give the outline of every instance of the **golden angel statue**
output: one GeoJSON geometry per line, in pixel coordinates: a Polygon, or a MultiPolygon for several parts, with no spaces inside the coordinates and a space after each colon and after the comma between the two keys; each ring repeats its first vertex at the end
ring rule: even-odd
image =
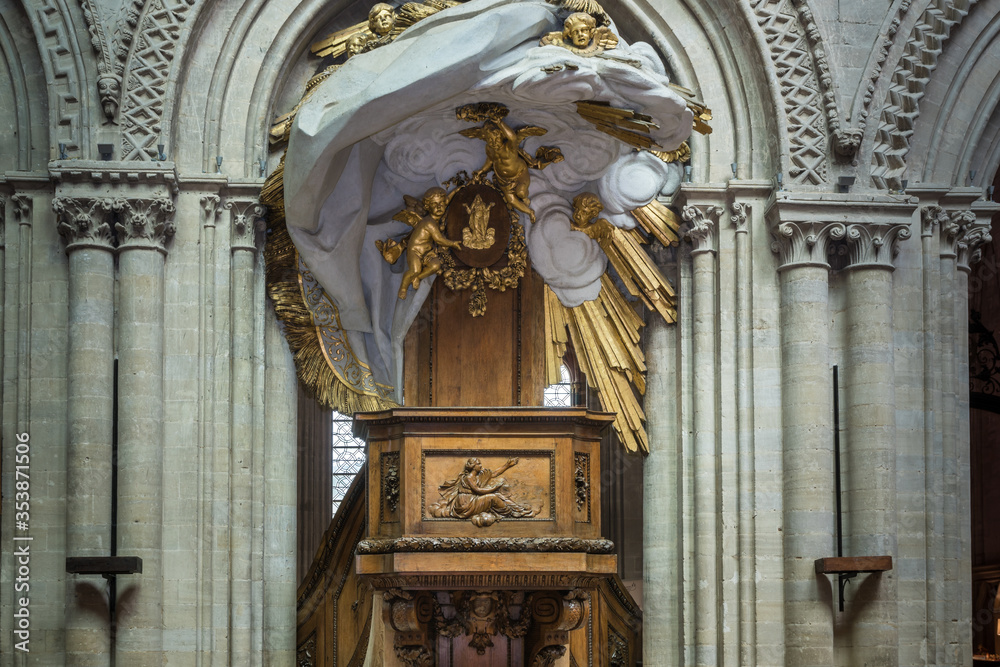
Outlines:
{"type": "Polygon", "coordinates": [[[538,126],[526,126],[514,131],[503,120],[507,113],[506,107],[497,106],[485,114],[464,106],[458,110],[459,119],[478,120],[477,116],[487,115],[487,119],[481,127],[465,129],[460,132],[463,136],[480,139],[486,142],[486,163],[473,173],[473,182],[481,181],[487,172],[493,170],[493,183],[503,194],[505,202],[512,208],[526,214],[531,222],[535,223],[535,215],[530,206],[529,192],[530,178],[529,169],[543,169],[550,164],[559,162],[564,159],[559,147],[538,147],[535,157],[529,154],[520,146],[528,137],[545,135],[548,131],[538,126]]]}
{"type": "Polygon", "coordinates": [[[446,238],[441,230],[440,224],[451,198],[445,190],[439,187],[433,187],[426,191],[421,202],[410,196],[403,196],[408,207],[395,215],[393,219],[411,225],[414,229],[405,241],[399,242],[390,240],[380,243],[376,240],[376,245],[387,261],[393,263],[399,258],[405,245],[407,266],[398,294],[398,299],[405,299],[410,285],[416,290],[424,278],[441,271],[442,263],[435,250],[435,244],[460,250],[462,243],[446,238]]]}

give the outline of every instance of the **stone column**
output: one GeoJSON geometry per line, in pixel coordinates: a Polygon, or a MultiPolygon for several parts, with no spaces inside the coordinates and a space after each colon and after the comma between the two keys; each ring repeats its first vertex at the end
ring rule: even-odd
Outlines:
{"type": "MultiPolygon", "coordinates": [[[[114,396],[114,267],[112,230],[113,199],[57,197],[52,204],[58,218],[58,230],[65,240],[69,263],[68,411],[67,492],[67,557],[112,556],[111,532],[112,514],[112,451],[114,396]]],[[[100,577],[76,575],[70,581],[67,593],[66,648],[67,660],[72,665],[95,666],[110,664],[109,621],[94,612],[94,605],[103,606],[108,590],[107,582],[100,577]]]]}
{"type": "Polygon", "coordinates": [[[224,207],[232,212],[231,247],[231,336],[230,340],[231,376],[231,423],[230,468],[232,475],[230,486],[231,567],[230,632],[231,659],[233,664],[250,664],[253,647],[254,607],[252,603],[253,501],[253,392],[263,390],[254,384],[254,269],[257,252],[256,223],[265,210],[254,200],[228,200],[224,207]]]}
{"type": "Polygon", "coordinates": [[[752,277],[748,219],[749,205],[733,200],[730,206],[730,222],[735,229],[735,268],[736,396],[738,471],[738,496],[739,518],[738,544],[739,556],[739,593],[740,643],[739,664],[749,667],[756,665],[756,581],[757,576],[756,555],[756,524],[754,470],[755,463],[753,429],[752,302],[751,297],[752,277]]]}
{"type": "Polygon", "coordinates": [[[682,217],[690,226],[685,236],[692,242],[692,278],[693,356],[692,360],[694,412],[694,502],[695,559],[694,564],[696,665],[715,665],[720,661],[721,555],[720,543],[721,505],[719,490],[720,456],[716,420],[718,404],[717,397],[716,366],[717,352],[716,277],[717,228],[722,209],[714,206],[702,207],[687,205],[682,208],[682,217]]]}
{"type": "MultiPolygon", "coordinates": [[[[684,654],[683,609],[682,476],[682,447],[680,413],[681,386],[678,375],[680,360],[679,326],[666,324],[661,318],[655,316],[650,323],[646,349],[647,371],[646,407],[649,454],[643,466],[644,482],[644,501],[647,511],[643,511],[644,531],[644,590],[650,592],[645,597],[643,609],[643,653],[645,663],[668,667],[682,667],[684,654]]],[[[662,249],[657,260],[660,271],[678,288],[675,249],[662,249]]],[[[678,303],[678,315],[685,314],[686,303],[678,303]]]]}
{"type": "Polygon", "coordinates": [[[962,518],[954,523],[956,571],[955,575],[956,627],[957,665],[971,665],[973,652],[971,608],[966,602],[972,589],[971,552],[971,493],[969,399],[969,356],[967,327],[969,319],[968,296],[971,265],[981,260],[981,247],[993,240],[990,234],[992,216],[995,212],[994,207],[984,207],[977,212],[975,205],[962,215],[961,236],[957,245],[957,266],[954,307],[954,320],[956,324],[955,348],[956,368],[956,396],[957,414],[963,416],[958,422],[955,435],[956,451],[956,499],[958,507],[955,515],[962,518]]]}
{"type": "Polygon", "coordinates": [[[831,607],[834,588],[826,578],[815,574],[813,560],[834,554],[834,487],[831,365],[829,359],[829,331],[827,246],[831,239],[844,237],[843,224],[815,221],[798,209],[785,214],[779,207],[779,220],[771,222],[772,248],[780,257],[782,372],[783,509],[785,664],[789,666],[834,665],[831,607]]]}
{"type": "MultiPolygon", "coordinates": [[[[847,348],[845,352],[843,393],[846,425],[846,493],[849,497],[845,541],[848,556],[891,556],[897,560],[896,535],[897,530],[895,400],[893,319],[892,315],[893,261],[898,241],[909,238],[909,209],[900,213],[904,223],[865,222],[847,225],[847,236],[849,259],[847,270],[847,348]]],[[[898,651],[896,578],[891,572],[855,579],[848,590],[852,617],[851,664],[896,665],[899,661],[898,651]]]]}
{"type": "Polygon", "coordinates": [[[162,606],[163,600],[162,541],[163,283],[167,241],[174,235],[174,204],[167,198],[116,199],[121,221],[116,226],[119,238],[119,380],[118,513],[119,555],[142,557],[143,573],[119,581],[119,600],[128,600],[119,614],[116,659],[117,664],[140,667],[162,664],[163,640],[162,606]]]}

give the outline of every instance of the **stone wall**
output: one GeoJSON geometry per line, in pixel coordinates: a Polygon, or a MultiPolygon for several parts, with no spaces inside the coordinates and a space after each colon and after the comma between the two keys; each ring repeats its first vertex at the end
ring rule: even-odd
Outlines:
{"type": "MultiPolygon", "coordinates": [[[[781,0],[659,1],[606,5],[628,39],[650,41],[661,51],[677,82],[696,91],[714,111],[713,134],[693,137],[690,181],[672,202],[686,219],[687,241],[660,258],[679,292],[678,325],[652,325],[648,334],[650,455],[645,464],[644,665],[969,665],[969,473],[966,314],[967,275],[993,207],[981,197],[1000,164],[996,48],[1000,0],[898,0],[888,3],[781,0]],[[845,554],[894,556],[893,570],[850,582],[844,614],[837,612],[836,580],[813,572],[813,559],[834,555],[832,367],[840,366],[845,498],[845,554]]],[[[295,606],[295,379],[290,357],[264,294],[257,192],[280,155],[266,143],[270,120],[291,109],[316,66],[306,47],[316,37],[363,19],[368,5],[309,0],[0,1],[0,268],[3,444],[0,582],[15,579],[14,536],[31,536],[31,654],[13,650],[15,591],[0,587],[0,664],[110,664],[102,606],[103,579],[65,574],[65,557],[107,553],[111,543],[110,443],[118,441],[118,554],[143,556],[144,573],[118,577],[118,591],[131,601],[119,610],[118,664],[293,664],[295,606]],[[14,526],[16,432],[31,435],[31,521],[27,534],[14,526]],[[118,402],[111,400],[117,358],[118,402]]]]}

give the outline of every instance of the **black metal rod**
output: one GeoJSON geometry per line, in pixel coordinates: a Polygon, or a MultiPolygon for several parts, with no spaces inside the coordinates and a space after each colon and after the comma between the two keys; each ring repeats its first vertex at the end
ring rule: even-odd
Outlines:
{"type": "MultiPolygon", "coordinates": [[[[113,378],[112,397],[113,403],[112,426],[112,457],[111,482],[111,515],[110,556],[117,557],[117,545],[118,463],[118,402],[119,394],[118,359],[115,357],[113,364],[113,378]]],[[[116,575],[105,575],[108,582],[109,636],[110,655],[109,657],[110,667],[115,667],[117,624],[116,610],[117,586],[116,575]]]]}
{"type": "Polygon", "coordinates": [[[842,499],[841,472],[841,458],[839,412],[839,390],[838,365],[833,365],[833,395],[834,441],[835,486],[836,502],[836,523],[837,557],[843,557],[842,499]]]}

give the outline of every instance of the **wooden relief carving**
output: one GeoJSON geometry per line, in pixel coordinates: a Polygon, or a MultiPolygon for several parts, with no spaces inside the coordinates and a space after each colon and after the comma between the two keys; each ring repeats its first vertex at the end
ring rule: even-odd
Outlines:
{"type": "Polygon", "coordinates": [[[468,519],[475,525],[480,528],[489,526],[502,518],[529,518],[539,514],[539,508],[533,508],[529,505],[516,502],[511,496],[511,490],[506,479],[500,476],[519,462],[519,458],[510,458],[495,471],[485,468],[479,458],[469,458],[462,471],[456,478],[445,481],[439,488],[441,499],[430,506],[432,516],[443,518],[468,519]]]}
{"type": "Polygon", "coordinates": [[[380,457],[381,466],[382,494],[384,506],[391,513],[395,514],[399,506],[400,490],[399,452],[383,452],[380,457]]]}
{"type": "Polygon", "coordinates": [[[296,667],[315,667],[316,641],[315,632],[309,636],[307,640],[298,646],[296,656],[296,667]]]}
{"type": "Polygon", "coordinates": [[[480,528],[486,528],[503,519],[511,519],[535,521],[554,519],[554,453],[528,450],[492,450],[484,452],[481,457],[469,457],[468,450],[437,450],[423,453],[422,468],[423,520],[467,520],[480,528]],[[516,466],[515,474],[507,473],[516,466]]]}
{"type": "Polygon", "coordinates": [[[610,626],[608,628],[608,641],[609,663],[610,667],[627,667],[629,655],[628,647],[624,638],[610,626]]]}
{"type": "Polygon", "coordinates": [[[586,506],[587,521],[590,520],[589,486],[590,470],[589,454],[578,452],[574,454],[574,479],[577,511],[583,511],[586,506]]]}

